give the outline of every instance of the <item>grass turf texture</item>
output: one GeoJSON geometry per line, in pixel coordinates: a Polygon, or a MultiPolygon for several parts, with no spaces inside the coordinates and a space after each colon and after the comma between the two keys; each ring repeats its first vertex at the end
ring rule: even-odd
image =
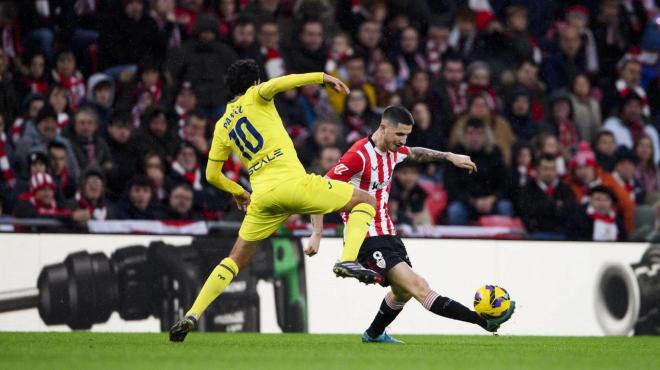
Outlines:
{"type": "Polygon", "coordinates": [[[199,369],[319,369],[363,370],[374,369],[510,369],[657,369],[660,338],[648,337],[552,337],[474,336],[395,336],[407,342],[403,345],[362,344],[359,335],[252,334],[192,333],[184,343],[169,343],[166,334],[126,334],[77,332],[73,333],[0,333],[0,369],[199,369]]]}

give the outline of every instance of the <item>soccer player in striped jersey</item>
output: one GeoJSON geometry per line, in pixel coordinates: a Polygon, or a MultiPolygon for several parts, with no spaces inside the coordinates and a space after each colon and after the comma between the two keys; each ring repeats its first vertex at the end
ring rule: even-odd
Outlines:
{"type": "MultiPolygon", "coordinates": [[[[515,302],[511,302],[511,309],[500,319],[485,319],[461,304],[432,290],[427,281],[413,270],[404,245],[397,235],[388,211],[388,201],[393,172],[396,165],[405,160],[425,162],[430,161],[447,161],[458,167],[472,172],[478,169],[468,156],[417,147],[409,147],[405,145],[407,137],[411,132],[414,122],[412,115],[405,108],[392,106],[384,111],[379,127],[372,135],[357,142],[349,149],[335,166],[328,171],[327,178],[351,183],[355,187],[368,192],[375,197],[377,202],[376,215],[369,228],[368,235],[361,247],[358,258],[359,263],[383,275],[384,279],[380,284],[384,286],[391,286],[391,290],[387,292],[372,323],[362,336],[363,342],[402,343],[386,334],[385,329],[397,316],[410,299],[414,298],[428,310],[438,315],[479,325],[487,331],[496,332],[501,324],[510,318],[515,308],[515,302]]],[[[318,253],[323,223],[323,215],[312,215],[313,233],[305,252],[309,257],[318,253]]],[[[348,221],[353,216],[343,213],[344,220],[348,221]]]]}

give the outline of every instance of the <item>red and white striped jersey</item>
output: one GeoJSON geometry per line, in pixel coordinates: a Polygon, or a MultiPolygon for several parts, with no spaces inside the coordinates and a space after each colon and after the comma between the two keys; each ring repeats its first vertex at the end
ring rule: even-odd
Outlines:
{"type": "MultiPolygon", "coordinates": [[[[356,187],[368,192],[376,198],[378,206],[375,217],[370,226],[367,236],[396,235],[395,227],[389,215],[388,202],[394,168],[408,156],[409,148],[405,146],[400,147],[397,152],[383,152],[378,149],[370,138],[365,138],[358,141],[346,152],[335,166],[329,170],[326,176],[332,179],[351,183],[356,187]]],[[[344,222],[348,216],[343,214],[344,222]]]]}

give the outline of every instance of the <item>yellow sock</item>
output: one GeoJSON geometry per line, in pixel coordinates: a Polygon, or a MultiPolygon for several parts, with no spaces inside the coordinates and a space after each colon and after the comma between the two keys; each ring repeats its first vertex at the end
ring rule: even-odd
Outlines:
{"type": "Polygon", "coordinates": [[[340,258],[340,262],[352,261],[356,260],[361,246],[366,236],[371,222],[375,215],[375,210],[369,203],[361,203],[357,205],[350,211],[345,230],[345,239],[344,248],[340,258]]]}
{"type": "Polygon", "coordinates": [[[239,271],[238,267],[234,261],[228,257],[220,262],[211,273],[204,284],[191,309],[186,314],[186,316],[193,314],[199,319],[204,311],[208,306],[212,302],[223,292],[233,279],[237,275],[239,271]]]}

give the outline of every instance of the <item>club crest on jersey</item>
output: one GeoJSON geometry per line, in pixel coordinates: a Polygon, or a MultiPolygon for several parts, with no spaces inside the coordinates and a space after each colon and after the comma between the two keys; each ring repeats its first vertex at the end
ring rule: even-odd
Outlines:
{"type": "Polygon", "coordinates": [[[334,174],[339,175],[343,174],[345,172],[350,169],[344,164],[337,164],[339,165],[335,166],[334,171],[333,169],[334,174]]]}

